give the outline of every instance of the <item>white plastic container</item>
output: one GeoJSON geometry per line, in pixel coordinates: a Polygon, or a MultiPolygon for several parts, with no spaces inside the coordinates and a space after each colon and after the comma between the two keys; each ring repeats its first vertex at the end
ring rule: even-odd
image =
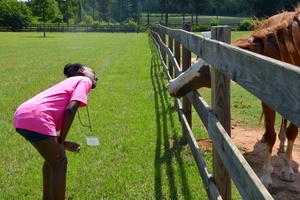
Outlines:
{"type": "Polygon", "coordinates": [[[87,145],[92,146],[98,146],[99,144],[99,142],[98,137],[92,136],[86,136],[86,139],[87,145]]]}

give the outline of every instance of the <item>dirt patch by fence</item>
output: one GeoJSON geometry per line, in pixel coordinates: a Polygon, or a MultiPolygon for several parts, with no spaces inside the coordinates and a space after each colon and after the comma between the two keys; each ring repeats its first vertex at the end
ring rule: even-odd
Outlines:
{"type": "MultiPolygon", "coordinates": [[[[300,138],[298,137],[295,142],[293,150],[293,158],[292,167],[295,173],[295,182],[285,182],[280,179],[281,169],[284,164],[284,159],[283,161],[284,153],[278,153],[279,139],[277,138],[276,142],[273,149],[272,156],[272,165],[274,169],[271,175],[273,182],[271,192],[272,197],[276,200],[300,200],[300,175],[299,171],[300,159],[300,138]]],[[[265,152],[265,144],[260,141],[264,132],[264,129],[253,129],[241,126],[240,124],[232,122],[231,138],[235,144],[240,150],[243,155],[259,178],[263,173],[263,167],[265,152]]],[[[206,149],[211,148],[211,140],[202,140],[197,142],[201,149],[206,149]]]]}

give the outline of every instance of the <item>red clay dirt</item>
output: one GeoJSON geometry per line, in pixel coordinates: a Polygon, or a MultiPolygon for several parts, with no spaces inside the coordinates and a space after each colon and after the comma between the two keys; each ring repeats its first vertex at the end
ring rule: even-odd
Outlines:
{"type": "MultiPolygon", "coordinates": [[[[299,171],[300,157],[300,138],[298,137],[295,142],[293,150],[293,158],[292,167],[295,173],[294,176],[296,181],[292,182],[285,182],[280,179],[281,169],[284,164],[283,158],[284,154],[278,152],[279,143],[279,139],[277,138],[273,149],[272,156],[272,165],[274,169],[271,175],[273,183],[270,193],[275,200],[300,200],[300,175],[299,171]]],[[[249,163],[253,170],[259,178],[262,176],[262,172],[264,160],[265,152],[265,144],[260,141],[264,132],[264,129],[252,129],[244,127],[239,124],[232,121],[231,137],[236,146],[239,148],[242,154],[246,159],[249,163]]],[[[206,149],[211,148],[211,140],[211,139],[198,141],[198,144],[201,149],[206,149]]]]}

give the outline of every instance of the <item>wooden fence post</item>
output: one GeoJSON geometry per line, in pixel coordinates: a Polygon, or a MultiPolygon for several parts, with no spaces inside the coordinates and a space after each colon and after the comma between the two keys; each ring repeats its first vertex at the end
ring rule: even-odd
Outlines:
{"type": "MultiPolygon", "coordinates": [[[[171,60],[172,59],[174,58],[169,58],[168,61],[168,67],[169,73],[172,79],[173,78],[174,78],[173,66],[171,60]]],[[[174,54],[173,45],[173,43],[174,39],[172,37],[168,36],[168,46],[172,53],[174,54]]]]}
{"type": "MultiPolygon", "coordinates": [[[[163,43],[166,44],[166,34],[160,31],[160,37],[163,43]]],[[[161,52],[164,63],[166,63],[166,52],[162,51],[161,52]]],[[[165,23],[161,21],[160,24],[161,25],[165,26],[165,23]]]]}
{"type": "MultiPolygon", "coordinates": [[[[188,123],[191,128],[192,126],[192,119],[191,104],[187,96],[184,96],[182,99],[182,108],[188,123]]],[[[188,49],[183,46],[182,47],[182,71],[186,71],[191,65],[191,53],[188,49]]],[[[182,29],[186,31],[191,31],[191,22],[182,22],[182,29]]],[[[184,137],[186,137],[184,131],[183,129],[183,133],[184,137]]],[[[185,141],[187,141],[186,139],[185,141]]]]}
{"type": "Polygon", "coordinates": [[[180,43],[176,40],[175,39],[174,48],[174,55],[176,60],[180,67],[181,57],[180,59],[181,56],[180,51],[181,53],[180,48],[180,43]]]}
{"type": "MultiPolygon", "coordinates": [[[[221,73],[213,67],[211,69],[212,82],[211,93],[212,109],[220,122],[230,137],[231,135],[231,123],[230,100],[230,79],[221,73]]],[[[231,200],[231,179],[217,152],[215,148],[213,148],[213,173],[219,192],[223,199],[227,200],[231,200]]],[[[230,43],[231,27],[227,26],[218,26],[211,28],[211,34],[212,38],[223,42],[230,43]]],[[[222,60],[218,60],[218,64],[221,65],[222,60]]],[[[223,57],[216,57],[217,60],[223,57]]]]}

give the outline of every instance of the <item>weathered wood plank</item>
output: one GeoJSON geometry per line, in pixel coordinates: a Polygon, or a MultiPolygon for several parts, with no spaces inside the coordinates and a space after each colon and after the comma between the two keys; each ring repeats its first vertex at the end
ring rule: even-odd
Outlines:
{"type": "MultiPolygon", "coordinates": [[[[168,62],[168,68],[171,78],[174,78],[173,67],[171,59],[172,61],[173,59],[173,57],[170,57],[169,53],[168,55],[168,59],[169,57],[168,62]]],[[[174,51],[173,45],[174,41],[173,38],[169,37],[168,38],[168,47],[173,54],[175,53],[173,53],[174,51]]]]}
{"type": "Polygon", "coordinates": [[[300,84],[300,68],[289,64],[285,63],[263,56],[249,52],[243,51],[237,48],[230,46],[224,46],[218,51],[224,56],[218,58],[220,63],[218,67],[221,72],[227,76],[274,109],[283,116],[290,120],[300,128],[300,92],[299,88],[300,84]]]}
{"type": "Polygon", "coordinates": [[[187,94],[187,96],[192,104],[194,108],[201,120],[206,129],[208,130],[208,112],[213,112],[212,110],[200,94],[196,91],[192,91],[187,94]]]}
{"type": "Polygon", "coordinates": [[[251,200],[255,199],[259,200],[273,199],[272,197],[258,178],[243,156],[241,154],[230,138],[225,130],[212,112],[208,112],[209,116],[208,132],[213,144],[221,158],[224,164],[240,193],[244,200],[245,199],[251,200]]]}
{"type": "MultiPolygon", "coordinates": [[[[192,112],[191,107],[192,107],[190,102],[186,96],[185,95],[182,99],[182,103],[183,111],[185,115],[187,122],[188,120],[189,126],[192,126],[192,112]]],[[[186,71],[191,65],[191,52],[183,46],[182,47],[182,71],[186,71]]],[[[182,29],[187,31],[190,32],[191,30],[191,23],[189,22],[182,22],[182,29]]],[[[183,132],[184,134],[184,129],[183,132]]]]}
{"type": "MultiPolygon", "coordinates": [[[[164,44],[157,33],[153,31],[151,31],[152,35],[153,38],[155,43],[161,48],[162,48],[163,51],[167,53],[168,56],[170,61],[174,67],[175,68],[175,72],[176,76],[180,74],[181,72],[181,70],[178,64],[176,59],[174,59],[174,56],[170,49],[164,44]]],[[[164,66],[165,66],[167,71],[168,71],[168,68],[166,66],[165,62],[163,62],[163,58],[161,55],[161,61],[164,66]]],[[[171,75],[167,72],[170,76],[171,78],[171,75]]],[[[161,52],[161,50],[158,51],[161,52]]]]}
{"type": "Polygon", "coordinates": [[[181,102],[177,99],[175,99],[175,103],[178,108],[179,115],[182,126],[186,134],[186,138],[188,142],[195,160],[195,162],[197,166],[203,182],[206,187],[206,191],[209,198],[209,199],[216,200],[220,200],[222,199],[221,195],[220,195],[215,182],[212,175],[210,173],[200,149],[196,140],[193,135],[192,131],[186,118],[182,110],[181,102]]]}
{"type": "MultiPolygon", "coordinates": [[[[229,136],[231,135],[231,118],[230,95],[230,79],[220,72],[220,71],[213,67],[211,67],[211,84],[212,82],[211,89],[212,109],[229,136]]],[[[222,159],[216,150],[215,145],[213,145],[213,174],[215,179],[222,198],[227,199],[231,199],[231,179],[222,161],[222,159]]],[[[231,28],[227,26],[223,27],[212,27],[211,32],[212,38],[223,42],[230,43],[231,32],[231,28]]]]}
{"type": "Polygon", "coordinates": [[[193,91],[187,94],[187,95],[197,113],[208,131],[209,135],[223,162],[230,176],[234,182],[240,193],[243,199],[272,199],[271,195],[270,195],[266,189],[261,183],[257,176],[243,156],[236,147],[231,139],[228,135],[226,131],[215,116],[213,111],[197,91],[193,91]]]}

